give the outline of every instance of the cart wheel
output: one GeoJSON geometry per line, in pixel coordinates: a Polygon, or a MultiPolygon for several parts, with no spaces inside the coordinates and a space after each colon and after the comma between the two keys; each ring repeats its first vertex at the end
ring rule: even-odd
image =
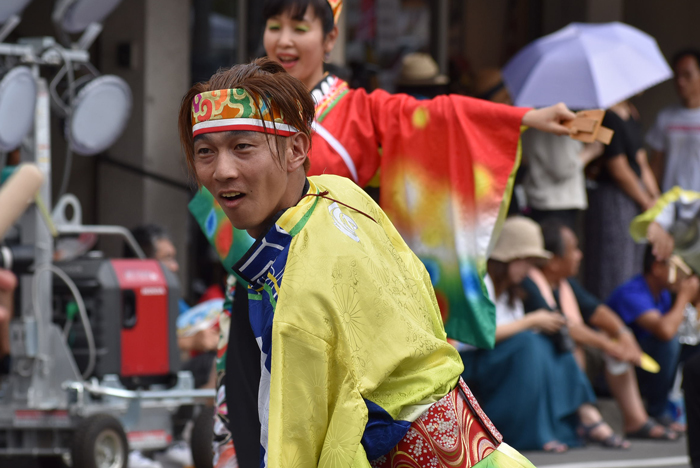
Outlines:
{"type": "Polygon", "coordinates": [[[82,421],[75,432],[71,454],[72,456],[73,468],[127,468],[128,454],[128,442],[124,431],[120,422],[112,416],[105,414],[96,414],[82,421]]]}
{"type": "Polygon", "coordinates": [[[195,468],[211,468],[213,465],[213,450],[212,446],[213,440],[213,430],[215,410],[214,406],[204,406],[194,421],[190,443],[193,461],[195,468]]]}

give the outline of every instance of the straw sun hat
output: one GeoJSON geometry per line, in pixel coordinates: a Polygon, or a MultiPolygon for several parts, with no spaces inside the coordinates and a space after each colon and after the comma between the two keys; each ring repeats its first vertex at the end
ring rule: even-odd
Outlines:
{"type": "Polygon", "coordinates": [[[400,75],[397,84],[402,85],[414,86],[435,85],[443,85],[448,83],[449,79],[446,75],[440,74],[439,68],[436,62],[429,54],[423,53],[412,53],[405,56],[402,61],[402,65],[400,75]]]}
{"type": "Polygon", "coordinates": [[[500,236],[490,256],[491,259],[507,263],[517,259],[527,259],[531,258],[547,260],[551,258],[552,254],[544,249],[544,242],[541,229],[537,223],[528,218],[516,216],[507,219],[504,223],[500,236]]]}

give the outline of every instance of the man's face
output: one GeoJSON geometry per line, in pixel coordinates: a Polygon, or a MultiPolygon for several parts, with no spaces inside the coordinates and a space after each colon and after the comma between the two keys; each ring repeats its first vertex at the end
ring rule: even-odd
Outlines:
{"type": "Polygon", "coordinates": [[[561,234],[564,247],[564,251],[562,256],[553,256],[547,264],[547,268],[563,279],[578,275],[580,264],[582,257],[582,252],[580,251],[577,238],[573,231],[566,227],[561,227],[561,234]]]}
{"type": "Polygon", "coordinates": [[[565,248],[564,256],[562,258],[562,268],[567,278],[568,277],[576,276],[578,273],[582,257],[582,253],[579,248],[578,239],[572,230],[564,226],[561,233],[565,248]]]}
{"type": "Polygon", "coordinates": [[[670,266],[668,261],[656,261],[652,267],[652,274],[656,279],[664,288],[669,289],[673,289],[673,285],[670,280],[670,266]]]}
{"type": "Polygon", "coordinates": [[[155,258],[163,263],[171,272],[176,273],[179,271],[179,264],[176,257],[176,250],[174,245],[168,238],[162,238],[155,241],[155,258]]]}
{"type": "Polygon", "coordinates": [[[686,105],[691,101],[697,101],[700,97],[700,67],[695,57],[689,55],[681,58],[677,63],[675,67],[675,83],[677,91],[682,100],[686,105]]]}
{"type": "MultiPolygon", "coordinates": [[[[232,131],[204,134],[195,138],[194,147],[194,163],[197,177],[200,183],[210,191],[236,229],[247,230],[254,238],[262,235],[272,217],[283,208],[283,198],[287,189],[288,177],[286,166],[273,151],[277,151],[276,139],[263,133],[232,131]]],[[[280,145],[280,151],[284,152],[285,148],[280,145]]]]}

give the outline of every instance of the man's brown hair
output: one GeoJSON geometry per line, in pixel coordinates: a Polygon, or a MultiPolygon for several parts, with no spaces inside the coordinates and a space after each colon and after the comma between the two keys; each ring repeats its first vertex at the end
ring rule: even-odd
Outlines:
{"type": "MultiPolygon", "coordinates": [[[[246,90],[249,94],[261,97],[265,107],[272,108],[272,103],[279,109],[286,122],[311,139],[312,125],[314,119],[315,109],[314,103],[304,85],[300,81],[288,74],[280,64],[267,58],[260,58],[250,63],[237,65],[226,69],[221,69],[206,82],[196,83],[184,96],[181,103],[178,122],[180,141],[186,156],[188,171],[196,180],[196,173],[194,163],[194,140],[192,128],[192,103],[195,96],[200,93],[216,90],[238,88],[246,90]]],[[[280,145],[281,136],[277,136],[276,152],[281,156],[280,145]]],[[[308,156],[303,166],[308,171],[309,163],[308,156]]],[[[264,120],[263,125],[272,125],[272,123],[264,120]]]]}

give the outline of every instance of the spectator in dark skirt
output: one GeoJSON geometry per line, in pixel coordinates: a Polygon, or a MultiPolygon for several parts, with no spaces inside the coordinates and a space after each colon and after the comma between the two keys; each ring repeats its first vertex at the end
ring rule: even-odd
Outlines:
{"type": "Polygon", "coordinates": [[[636,244],[629,233],[629,226],[633,218],[642,211],[652,207],[659,195],[659,188],[648,163],[646,153],[642,146],[641,124],[636,109],[626,101],[611,107],[605,115],[603,125],[613,130],[615,134],[610,144],[606,147],[598,164],[597,187],[589,191],[589,208],[586,219],[585,242],[585,256],[586,260],[585,283],[586,289],[599,298],[607,298],[614,289],[637,273],[642,260],[643,246],[636,244]]]}

